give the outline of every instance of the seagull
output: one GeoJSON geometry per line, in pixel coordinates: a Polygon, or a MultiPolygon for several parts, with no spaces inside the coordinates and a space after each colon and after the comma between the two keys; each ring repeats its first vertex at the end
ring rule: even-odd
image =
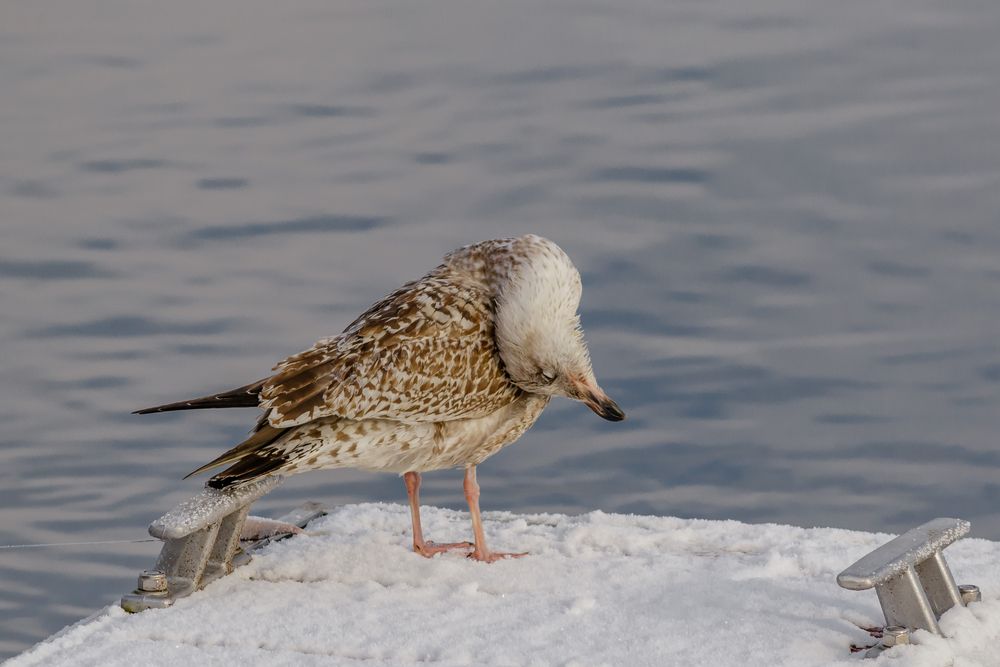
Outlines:
{"type": "Polygon", "coordinates": [[[461,549],[472,559],[488,562],[526,554],[492,551],[487,546],[480,513],[476,468],[481,462],[518,439],[535,422],[554,395],[581,401],[606,421],[621,421],[626,415],[596,382],[577,311],[582,291],[581,277],[568,256],[556,243],[534,234],[479,242],[450,252],[438,267],[379,300],[338,335],[319,340],[312,347],[279,363],[271,376],[231,391],[135,411],[139,414],[206,408],[258,407],[264,411],[248,439],[187,476],[229,465],[209,479],[206,486],[221,489],[271,475],[341,467],[402,474],[411,510],[413,551],[426,557],[461,549]],[[470,510],[474,541],[444,544],[426,541],[421,530],[419,491],[423,472],[459,467],[465,469],[463,489],[470,510]]]}

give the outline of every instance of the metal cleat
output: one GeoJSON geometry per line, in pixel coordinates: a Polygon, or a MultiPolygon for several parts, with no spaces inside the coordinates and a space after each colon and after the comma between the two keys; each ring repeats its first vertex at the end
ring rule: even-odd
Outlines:
{"type": "MultiPolygon", "coordinates": [[[[233,571],[234,567],[250,561],[248,552],[287,535],[279,535],[249,543],[241,550],[240,537],[251,504],[281,483],[281,476],[271,476],[255,482],[222,490],[207,488],[197,495],[181,503],[149,526],[149,533],[165,542],[153,571],[142,572],[137,589],[121,598],[121,607],[129,612],[168,607],[178,598],[187,596],[216,579],[233,571]]],[[[311,520],[327,513],[318,503],[308,503],[280,520],[302,528],[311,520]]]]}
{"type": "Polygon", "coordinates": [[[979,589],[974,586],[957,586],[941,551],[970,531],[970,522],[952,518],[937,518],[901,535],[868,554],[839,574],[837,580],[841,587],[853,590],[875,589],[886,620],[886,628],[882,644],[872,648],[867,655],[871,657],[895,645],[908,643],[910,631],[921,629],[940,634],[938,620],[944,612],[956,605],[964,605],[978,599],[979,589]]]}

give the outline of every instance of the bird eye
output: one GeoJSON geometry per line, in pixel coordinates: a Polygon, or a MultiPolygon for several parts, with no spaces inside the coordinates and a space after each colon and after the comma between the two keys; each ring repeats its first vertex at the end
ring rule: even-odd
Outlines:
{"type": "Polygon", "coordinates": [[[548,382],[553,382],[556,376],[555,372],[548,370],[541,370],[541,376],[548,382]]]}

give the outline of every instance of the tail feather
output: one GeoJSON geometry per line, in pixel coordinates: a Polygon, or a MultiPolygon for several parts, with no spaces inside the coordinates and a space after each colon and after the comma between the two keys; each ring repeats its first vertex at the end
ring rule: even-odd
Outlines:
{"type": "Polygon", "coordinates": [[[193,399],[137,410],[132,414],[146,414],[171,411],[196,409],[215,408],[256,407],[259,403],[259,395],[264,384],[265,380],[260,381],[221,393],[193,399]]]}
{"type": "MultiPolygon", "coordinates": [[[[232,465],[208,480],[207,486],[219,489],[248,482],[278,471],[288,462],[287,454],[279,447],[270,446],[290,429],[273,427],[267,422],[270,411],[266,410],[247,439],[208,463],[187,474],[184,479],[223,465],[232,465]]],[[[133,414],[145,414],[181,410],[210,408],[255,407],[259,405],[259,395],[266,380],[257,382],[222,393],[139,410],[133,414]]]]}
{"type": "MultiPolygon", "coordinates": [[[[283,428],[274,428],[262,420],[258,425],[255,431],[244,441],[208,463],[187,474],[184,479],[223,465],[241,461],[247,458],[262,458],[262,450],[264,450],[289,429],[283,428]]],[[[250,477],[238,481],[250,481],[250,477]]],[[[229,468],[223,472],[229,474],[229,468]]]]}
{"type": "Polygon", "coordinates": [[[209,479],[207,485],[212,488],[221,489],[231,486],[251,481],[272,473],[278,472],[288,461],[287,457],[269,452],[265,455],[255,452],[241,458],[237,463],[209,479]]]}

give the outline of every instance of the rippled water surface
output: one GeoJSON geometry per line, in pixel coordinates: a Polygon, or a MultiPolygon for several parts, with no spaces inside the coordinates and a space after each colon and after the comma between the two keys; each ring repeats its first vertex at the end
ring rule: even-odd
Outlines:
{"type": "MultiPolygon", "coordinates": [[[[434,266],[446,250],[481,239],[536,231],[564,245],[584,276],[583,318],[599,379],[630,415],[622,425],[603,422],[581,405],[557,400],[523,439],[481,466],[485,508],[556,512],[615,511],[897,531],[942,514],[970,518],[976,535],[1000,540],[1000,416],[1000,5],[989,1],[711,2],[295,2],[87,2],[6,3],[0,11],[0,544],[141,538],[148,522],[201,485],[180,477],[240,439],[255,418],[251,410],[132,417],[132,409],[244,384],[264,375],[275,361],[341,329],[373,300],[434,266]]],[[[137,571],[152,564],[159,545],[147,544],[0,551],[0,655],[16,652],[130,589],[137,571]]],[[[260,513],[279,512],[307,498],[337,503],[405,499],[396,477],[337,471],[295,477],[261,504],[260,513]]],[[[427,476],[426,502],[462,508],[458,471],[427,476]]]]}

